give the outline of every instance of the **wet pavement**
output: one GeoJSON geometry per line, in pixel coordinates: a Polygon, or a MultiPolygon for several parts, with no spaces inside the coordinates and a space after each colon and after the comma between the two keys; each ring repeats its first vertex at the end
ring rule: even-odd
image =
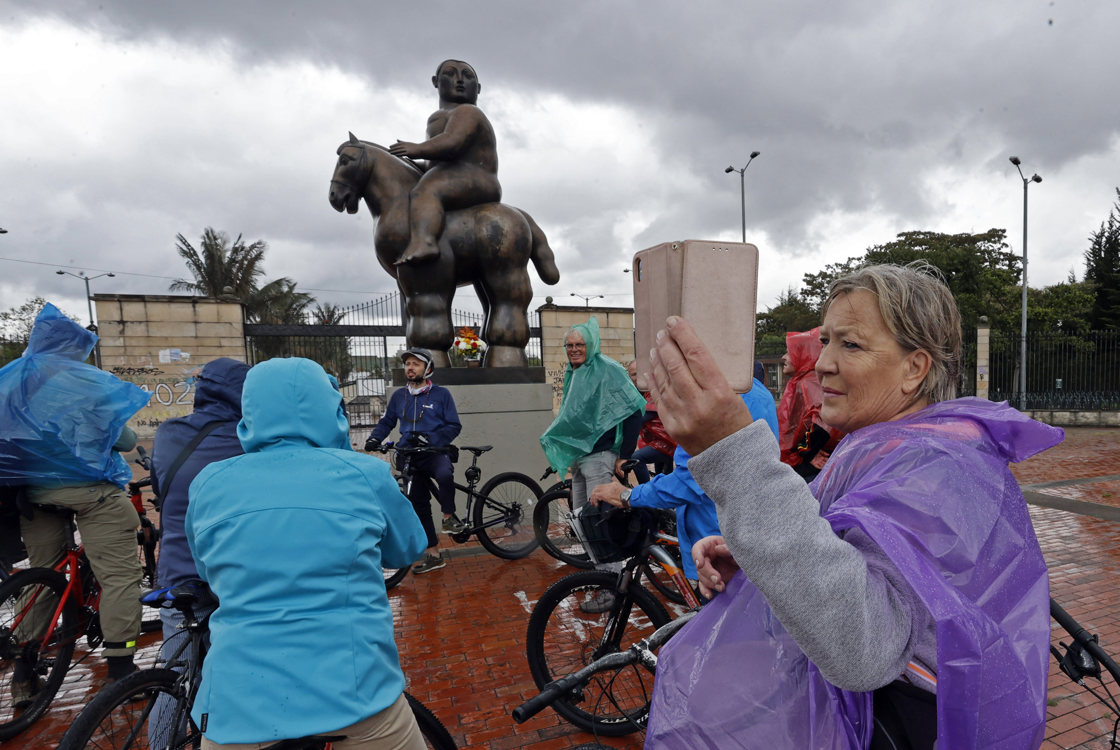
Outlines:
{"type": "MultiPolygon", "coordinates": [[[[539,551],[520,561],[502,561],[484,552],[474,543],[458,545],[444,539],[450,560],[446,567],[421,576],[411,575],[390,593],[402,663],[412,692],[444,722],[461,748],[540,748],[570,748],[596,739],[574,728],[548,709],[522,725],[515,725],[509,715],[513,707],[536,693],[525,659],[525,631],[531,607],[549,584],[572,570],[539,551]]],[[[1113,658],[1120,657],[1120,460],[1120,430],[1072,428],[1063,444],[1012,468],[1032,504],[1031,513],[1051,574],[1052,595],[1085,627],[1096,634],[1113,658]]],[[[1115,717],[1051,665],[1046,749],[1085,748],[1105,750],[1115,717]]],[[[91,684],[104,676],[103,662],[95,655],[73,669],[47,717],[2,747],[51,748],[93,691],[91,684]]],[[[141,640],[140,664],[151,663],[159,646],[156,634],[141,640]]],[[[641,735],[599,740],[608,747],[641,748],[641,735]]],[[[1055,632],[1054,641],[1070,639],[1062,632],[1055,632]]]]}

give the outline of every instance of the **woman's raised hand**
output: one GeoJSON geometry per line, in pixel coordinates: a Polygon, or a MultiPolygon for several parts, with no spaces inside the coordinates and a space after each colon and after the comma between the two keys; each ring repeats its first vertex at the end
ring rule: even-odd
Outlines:
{"type": "Polygon", "coordinates": [[[695,455],[753,422],[746,404],[732,389],[695,331],[684,319],[674,316],[667,320],[666,330],[658,331],[656,345],[650,354],[654,396],[662,422],[671,436],[691,455],[695,455]]]}

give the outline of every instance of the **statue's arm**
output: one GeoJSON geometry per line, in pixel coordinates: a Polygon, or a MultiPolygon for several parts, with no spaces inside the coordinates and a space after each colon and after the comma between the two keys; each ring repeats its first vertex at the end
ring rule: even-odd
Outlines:
{"type": "Polygon", "coordinates": [[[456,108],[449,116],[444,130],[426,141],[418,144],[402,141],[398,141],[390,147],[390,151],[398,156],[405,156],[415,159],[425,159],[439,161],[453,161],[459,158],[472,144],[485,118],[480,109],[472,105],[464,104],[456,108]]]}

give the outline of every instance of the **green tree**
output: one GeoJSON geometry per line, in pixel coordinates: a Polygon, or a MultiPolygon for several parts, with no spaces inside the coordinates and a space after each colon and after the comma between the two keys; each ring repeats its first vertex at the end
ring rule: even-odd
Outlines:
{"type": "Polygon", "coordinates": [[[242,298],[245,303],[247,316],[251,322],[294,325],[303,323],[307,310],[314,301],[313,296],[296,290],[296,282],[286,277],[281,277],[251,292],[247,296],[242,298]]]}
{"type": "Polygon", "coordinates": [[[1120,188],[1116,188],[1117,202],[1099,229],[1090,236],[1090,246],[1084,253],[1086,268],[1085,280],[1094,286],[1094,300],[1090,316],[1091,327],[1095,330],[1120,328],[1120,188]]]}
{"type": "Polygon", "coordinates": [[[862,265],[882,263],[906,264],[916,260],[924,260],[940,270],[958,303],[964,328],[975,328],[980,315],[987,315],[993,328],[1003,329],[1015,327],[1019,308],[1018,298],[1021,269],[1020,259],[1008,250],[1003,229],[992,229],[980,234],[948,234],[924,231],[902,232],[891,242],[869,248],[862,258],[850,258],[843,263],[833,264],[816,274],[805,274],[802,297],[817,309],[823,304],[830,284],[836,279],[862,265]]]}
{"type": "Polygon", "coordinates": [[[789,288],[780,294],[777,303],[765,312],[758,315],[756,323],[756,353],[760,356],[776,356],[785,352],[785,333],[792,331],[807,331],[820,324],[819,312],[793,289],[789,288]]]}
{"type": "Polygon", "coordinates": [[[231,245],[227,234],[208,227],[203,230],[201,245],[198,250],[181,234],[177,234],[177,252],[185,262],[195,281],[178,279],[169,286],[172,291],[187,291],[202,296],[217,298],[222,295],[225,288],[229,287],[236,298],[247,301],[258,288],[258,279],[264,274],[263,261],[267,245],[262,239],[246,245],[240,234],[231,245]]]}
{"type": "MultiPolygon", "coordinates": [[[[349,338],[342,336],[316,337],[315,355],[310,357],[321,364],[328,372],[333,374],[342,382],[348,380],[353,369],[353,361],[349,351],[349,338]]],[[[331,303],[317,304],[312,312],[313,321],[318,325],[331,326],[340,324],[347,314],[337,306],[331,303]]]]}

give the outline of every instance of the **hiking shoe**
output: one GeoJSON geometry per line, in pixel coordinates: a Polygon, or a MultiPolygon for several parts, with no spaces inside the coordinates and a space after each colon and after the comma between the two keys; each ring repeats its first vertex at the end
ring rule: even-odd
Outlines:
{"type": "Polygon", "coordinates": [[[13,702],[13,707],[17,709],[25,709],[33,703],[41,688],[41,682],[36,674],[31,679],[25,680],[13,680],[11,684],[11,691],[13,702]]]}
{"type": "Polygon", "coordinates": [[[442,525],[442,532],[448,534],[457,534],[465,531],[470,528],[465,522],[452,515],[452,516],[443,520],[442,525]]]}
{"type": "Polygon", "coordinates": [[[413,574],[423,574],[446,566],[446,561],[439,555],[425,555],[424,559],[412,567],[413,574]]]}
{"type": "Polygon", "coordinates": [[[580,605],[580,610],[586,613],[595,614],[607,612],[611,610],[616,601],[616,595],[613,591],[606,589],[602,589],[580,605]]]}

